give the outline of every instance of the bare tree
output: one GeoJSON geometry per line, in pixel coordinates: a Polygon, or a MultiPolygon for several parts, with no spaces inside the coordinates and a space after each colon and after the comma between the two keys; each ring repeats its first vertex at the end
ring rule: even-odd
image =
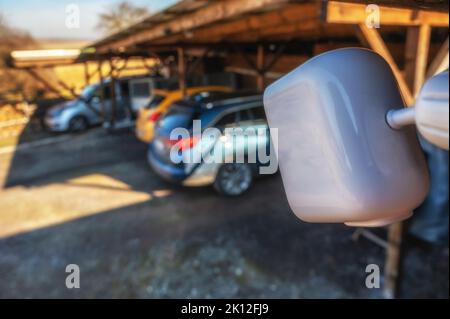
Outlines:
{"type": "Polygon", "coordinates": [[[107,11],[100,14],[99,16],[99,20],[96,28],[107,34],[111,34],[119,31],[125,28],[142,20],[150,14],[149,10],[144,7],[135,6],[127,1],[123,1],[115,5],[108,7],[107,11]]]}

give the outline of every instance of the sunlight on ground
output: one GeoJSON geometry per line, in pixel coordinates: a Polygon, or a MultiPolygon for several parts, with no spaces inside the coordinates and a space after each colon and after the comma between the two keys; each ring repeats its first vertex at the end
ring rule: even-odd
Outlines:
{"type": "MultiPolygon", "coordinates": [[[[9,171],[10,172],[11,167],[13,158],[14,156],[14,152],[11,152],[11,149],[15,149],[17,145],[13,144],[8,146],[2,147],[0,147],[0,195],[7,180],[9,171]],[[4,153],[2,152],[5,151],[4,153]]],[[[14,143],[13,139],[9,142],[14,143]]],[[[1,208],[0,211],[1,213],[1,208]]],[[[1,223],[0,226],[1,228],[1,223]]]]}
{"type": "Polygon", "coordinates": [[[171,194],[171,190],[156,190],[150,193],[133,190],[130,186],[123,182],[106,175],[98,174],[91,174],[58,183],[53,183],[46,185],[32,188],[16,187],[1,191],[1,211],[0,238],[3,238],[85,217],[149,201],[155,198],[167,197],[171,194]]]}
{"type": "Polygon", "coordinates": [[[101,188],[103,187],[111,189],[124,190],[130,190],[131,188],[129,185],[121,181],[115,179],[109,176],[104,175],[100,174],[92,174],[68,180],[66,183],[68,185],[77,186],[96,187],[101,188]]]}

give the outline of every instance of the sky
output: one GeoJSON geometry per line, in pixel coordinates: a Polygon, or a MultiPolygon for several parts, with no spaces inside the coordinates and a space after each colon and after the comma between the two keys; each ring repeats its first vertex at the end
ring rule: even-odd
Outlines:
{"type": "MultiPolygon", "coordinates": [[[[121,0],[0,0],[0,12],[4,17],[9,25],[27,31],[37,39],[53,39],[94,40],[102,37],[102,33],[95,29],[97,22],[98,14],[106,9],[115,3],[121,2],[121,0]],[[66,21],[72,21],[68,15],[74,13],[72,4],[76,4],[79,9],[79,25],[73,25],[68,29],[66,21]]],[[[174,4],[178,0],[127,0],[131,3],[141,6],[146,6],[152,13],[161,10],[170,5],[174,4]]]]}

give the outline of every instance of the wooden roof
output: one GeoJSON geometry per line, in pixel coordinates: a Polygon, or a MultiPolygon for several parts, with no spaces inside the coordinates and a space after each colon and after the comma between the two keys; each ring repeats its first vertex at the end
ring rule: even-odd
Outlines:
{"type": "MultiPolygon", "coordinates": [[[[352,25],[365,22],[366,16],[366,4],[374,1],[354,1],[350,2],[334,1],[276,0],[183,0],[178,3],[122,31],[107,37],[90,45],[99,52],[122,51],[139,48],[160,47],[173,48],[178,45],[188,45],[211,44],[222,42],[237,42],[254,43],[265,41],[273,41],[297,38],[306,39],[331,38],[341,38],[355,35],[352,25]]],[[[376,2],[381,5],[381,26],[392,26],[428,24],[432,26],[448,27],[448,1],[436,0],[406,0],[394,1],[386,0],[376,2]]]]}

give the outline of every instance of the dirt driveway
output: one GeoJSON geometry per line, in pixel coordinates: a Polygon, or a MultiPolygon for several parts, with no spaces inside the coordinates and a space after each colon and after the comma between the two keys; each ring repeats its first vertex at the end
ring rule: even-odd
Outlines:
{"type": "MultiPolygon", "coordinates": [[[[382,292],[365,288],[365,266],[370,263],[383,264],[384,250],[363,239],[355,243],[351,238],[353,229],[340,225],[312,225],[298,221],[289,210],[279,175],[258,180],[249,193],[237,199],[221,198],[210,188],[185,189],[162,182],[148,168],[145,158],[145,145],[141,144],[129,133],[109,135],[99,129],[86,134],[61,138],[58,142],[23,148],[11,153],[0,153],[0,183],[4,186],[0,193],[0,297],[120,298],[200,297],[235,298],[243,297],[298,298],[379,297],[382,292]],[[68,264],[78,264],[81,272],[81,289],[68,290],[65,285],[65,269],[68,264]]],[[[407,297],[448,297],[448,248],[423,246],[410,241],[405,263],[405,272],[402,296],[407,297]]]]}

